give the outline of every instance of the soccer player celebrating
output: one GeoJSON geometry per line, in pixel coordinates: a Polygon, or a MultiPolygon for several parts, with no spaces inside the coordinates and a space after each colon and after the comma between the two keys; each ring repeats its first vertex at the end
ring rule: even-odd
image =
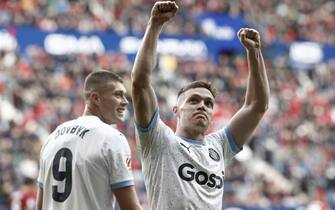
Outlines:
{"type": "Polygon", "coordinates": [[[135,192],[130,165],[131,155],[129,146],[127,141],[123,134],[109,125],[112,124],[122,122],[128,102],[126,98],[126,91],[121,78],[112,72],[104,70],[100,70],[91,73],[86,77],[84,85],[84,93],[86,106],[83,115],[77,119],[66,122],[57,127],[55,131],[50,135],[42,148],[40,158],[40,170],[38,180],[38,185],[37,210],[98,210],[115,209],[116,199],[121,209],[131,210],[135,210],[141,209],[135,192]]]}
{"type": "Polygon", "coordinates": [[[177,126],[175,132],[160,120],[158,105],[151,79],[152,71],[156,54],[157,40],[164,24],[176,14],[178,7],[174,1],[159,1],[154,4],[144,37],[132,70],[132,92],[135,115],[137,138],[140,144],[145,184],[147,188],[150,210],[161,210],[168,209],[179,210],[186,209],[217,210],[222,209],[223,181],[225,166],[232,157],[240,151],[257,126],[268,107],[269,93],[269,86],[260,46],[260,35],[255,29],[242,28],[238,33],[238,38],[246,50],[249,67],[248,85],[244,104],[225,127],[207,135],[206,132],[213,118],[213,111],[216,93],[215,88],[205,81],[194,81],[179,91],[176,105],[172,108],[177,120],[177,126]]]}

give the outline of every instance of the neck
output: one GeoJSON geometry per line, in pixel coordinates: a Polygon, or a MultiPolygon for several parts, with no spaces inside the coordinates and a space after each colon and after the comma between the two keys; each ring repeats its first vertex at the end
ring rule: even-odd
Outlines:
{"type": "Polygon", "coordinates": [[[175,134],[178,136],[188,138],[190,139],[203,141],[205,136],[204,132],[200,132],[199,130],[195,128],[196,129],[192,128],[189,129],[185,128],[181,128],[177,126],[177,128],[175,134]]]}
{"type": "Polygon", "coordinates": [[[83,113],[83,116],[92,116],[90,115],[95,116],[99,117],[98,118],[102,119],[102,118],[99,113],[98,113],[93,109],[90,107],[86,105],[83,113]]]}

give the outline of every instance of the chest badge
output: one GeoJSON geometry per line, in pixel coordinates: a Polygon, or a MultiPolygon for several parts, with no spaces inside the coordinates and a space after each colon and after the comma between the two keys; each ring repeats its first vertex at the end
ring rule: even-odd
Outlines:
{"type": "Polygon", "coordinates": [[[209,153],[209,157],[215,161],[220,161],[220,157],[219,153],[212,148],[210,148],[208,149],[209,153]]]}

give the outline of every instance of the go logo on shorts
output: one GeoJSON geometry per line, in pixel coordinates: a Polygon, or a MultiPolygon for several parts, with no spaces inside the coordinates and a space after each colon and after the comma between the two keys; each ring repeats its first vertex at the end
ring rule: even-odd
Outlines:
{"type": "Polygon", "coordinates": [[[182,179],[186,181],[191,181],[195,180],[197,184],[201,185],[205,185],[205,183],[208,187],[220,189],[223,187],[223,177],[218,176],[215,174],[207,174],[206,172],[202,171],[198,171],[194,170],[194,166],[193,165],[188,163],[185,163],[181,165],[178,170],[178,174],[180,177],[182,179]]]}

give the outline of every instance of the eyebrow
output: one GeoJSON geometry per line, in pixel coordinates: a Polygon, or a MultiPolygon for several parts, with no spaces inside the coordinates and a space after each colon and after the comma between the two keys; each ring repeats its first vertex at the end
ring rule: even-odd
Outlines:
{"type": "Polygon", "coordinates": [[[204,100],[209,99],[214,102],[214,99],[211,97],[205,97],[207,96],[204,97],[200,95],[195,93],[195,94],[190,95],[187,99],[194,97],[198,97],[204,99],[204,100]]]}
{"type": "Polygon", "coordinates": [[[119,93],[126,94],[126,91],[122,90],[114,90],[115,93],[119,93]]]}

